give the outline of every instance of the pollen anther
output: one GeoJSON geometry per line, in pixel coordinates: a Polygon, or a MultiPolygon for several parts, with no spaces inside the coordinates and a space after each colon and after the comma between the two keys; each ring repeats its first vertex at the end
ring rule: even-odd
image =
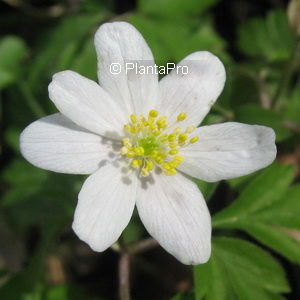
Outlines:
{"type": "Polygon", "coordinates": [[[200,139],[198,138],[200,137],[196,136],[190,139],[190,143],[192,144],[198,141],[200,139]]]}
{"type": "Polygon", "coordinates": [[[185,120],[187,115],[184,113],[180,113],[179,115],[178,113],[177,120],[179,122],[185,120]]]}
{"type": "MultiPolygon", "coordinates": [[[[134,169],[140,170],[140,175],[144,177],[149,176],[154,169],[158,168],[162,169],[165,175],[175,175],[177,172],[176,168],[184,161],[184,157],[180,153],[181,148],[198,141],[200,137],[196,136],[190,138],[187,136],[195,130],[195,126],[190,126],[186,128],[176,128],[171,131],[168,129],[169,123],[166,116],[159,116],[159,112],[151,109],[146,117],[142,115],[138,116],[133,114],[129,115],[130,123],[124,125],[124,130],[126,133],[126,138],[122,139],[123,145],[119,152],[130,160],[130,166],[134,169]]],[[[179,122],[185,120],[187,116],[185,113],[178,114],[176,122],[179,122]]]]}

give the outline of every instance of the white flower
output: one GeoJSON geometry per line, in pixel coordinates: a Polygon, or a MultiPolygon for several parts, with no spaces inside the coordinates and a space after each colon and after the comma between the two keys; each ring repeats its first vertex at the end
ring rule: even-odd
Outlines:
{"type": "Polygon", "coordinates": [[[24,157],[35,166],[57,172],[79,174],[91,174],[81,188],[72,228],[80,238],[96,251],[104,251],[116,241],[128,223],[136,205],[141,219],[149,233],[160,243],[163,248],[184,264],[197,264],[206,262],[210,258],[211,246],[211,220],[205,201],[201,193],[189,176],[212,182],[248,174],[270,164],[276,156],[273,130],[266,127],[232,122],[195,128],[203,119],[223,89],[226,75],[223,65],[217,57],[206,51],[196,52],[186,57],[179,65],[189,65],[187,76],[174,71],[158,82],[157,74],[140,75],[134,72],[112,75],[110,65],[118,62],[124,71],[126,61],[132,61],[154,65],[151,51],[138,31],[126,22],[115,22],[101,25],[95,36],[95,44],[98,57],[98,71],[100,85],[72,71],[65,71],[55,74],[49,88],[49,96],[60,112],[43,118],[29,125],[21,135],[21,150],[24,157]]]}

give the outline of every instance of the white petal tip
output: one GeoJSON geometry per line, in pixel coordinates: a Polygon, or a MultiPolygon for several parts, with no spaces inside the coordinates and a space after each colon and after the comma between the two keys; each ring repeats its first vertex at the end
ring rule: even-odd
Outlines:
{"type": "Polygon", "coordinates": [[[73,222],[72,227],[72,228],[74,232],[80,240],[88,245],[93,251],[98,252],[103,252],[108,249],[111,245],[105,245],[105,246],[101,243],[101,239],[99,238],[93,237],[92,233],[85,230],[84,231],[84,226],[80,225],[77,223],[73,222]]]}
{"type": "Polygon", "coordinates": [[[200,253],[198,257],[188,258],[184,257],[184,258],[175,256],[182,264],[189,265],[197,265],[204,264],[208,262],[211,256],[211,251],[210,246],[206,253],[200,253]]]}
{"type": "Polygon", "coordinates": [[[97,39],[99,35],[103,33],[103,32],[107,32],[111,30],[128,30],[132,29],[136,30],[134,26],[127,22],[123,21],[116,21],[112,22],[108,22],[101,25],[98,29],[95,34],[95,39],[97,39]]]}

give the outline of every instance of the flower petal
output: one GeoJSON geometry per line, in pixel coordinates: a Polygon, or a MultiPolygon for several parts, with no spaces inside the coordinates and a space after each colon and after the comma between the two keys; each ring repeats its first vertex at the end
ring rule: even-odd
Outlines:
{"type": "Polygon", "coordinates": [[[226,77],[225,70],[222,63],[217,57],[210,53],[205,51],[199,51],[191,54],[185,58],[177,65],[180,69],[175,69],[167,75],[160,81],[159,86],[160,95],[159,98],[159,103],[157,107],[160,112],[170,117],[172,121],[175,121],[178,114],[183,112],[187,114],[188,118],[184,121],[180,123],[180,126],[188,126],[192,125],[197,126],[204,118],[220,94],[223,89],[226,77]]]}
{"type": "Polygon", "coordinates": [[[42,118],[30,124],[22,133],[20,139],[20,146],[22,155],[31,163],[37,167],[57,172],[76,174],[89,174],[98,169],[101,164],[106,160],[111,159],[115,156],[114,149],[115,143],[111,140],[105,139],[99,136],[89,132],[78,126],[59,113],[42,118]]]}
{"type": "Polygon", "coordinates": [[[136,198],[136,188],[137,178],[135,175],[130,177],[124,174],[119,163],[109,163],[87,178],[79,194],[79,198],[75,213],[73,225],[73,229],[80,239],[87,243],[93,250],[101,252],[105,250],[117,240],[128,223],[133,212],[136,198]]]}
{"type": "Polygon", "coordinates": [[[128,115],[132,113],[139,114],[144,114],[154,107],[158,91],[158,76],[153,72],[148,72],[148,74],[141,74],[135,64],[142,67],[149,67],[154,66],[154,59],[151,51],[141,34],[131,24],[124,22],[107,23],[101,26],[96,33],[95,38],[95,45],[98,57],[98,75],[101,86],[111,95],[116,99],[123,109],[127,111],[128,115]],[[114,68],[119,69],[120,73],[114,72],[114,68]],[[128,69],[133,67],[132,71],[128,69]],[[128,67],[126,72],[126,66],[128,67]]]}
{"type": "Polygon", "coordinates": [[[210,182],[218,181],[224,179],[228,179],[245,175],[265,167],[272,163],[276,156],[275,133],[271,128],[263,126],[242,124],[242,123],[229,122],[227,123],[219,124],[200,127],[196,129],[195,133],[200,139],[194,144],[188,146],[182,150],[182,154],[185,160],[178,168],[180,170],[191,176],[210,182]]]}
{"type": "Polygon", "coordinates": [[[103,89],[95,82],[84,77],[73,71],[62,71],[54,75],[52,81],[49,86],[49,96],[56,106],[58,110],[75,123],[84,128],[95,133],[112,138],[120,138],[122,135],[123,126],[121,126],[127,122],[128,117],[103,89]]]}
{"type": "Polygon", "coordinates": [[[160,244],[163,248],[184,264],[197,264],[204,263],[209,259],[211,251],[211,225],[210,216],[204,199],[200,191],[194,183],[183,175],[179,173],[174,176],[168,176],[160,174],[153,174],[153,180],[146,179],[143,183],[138,191],[137,198],[137,206],[140,217],[147,230],[160,244]]]}

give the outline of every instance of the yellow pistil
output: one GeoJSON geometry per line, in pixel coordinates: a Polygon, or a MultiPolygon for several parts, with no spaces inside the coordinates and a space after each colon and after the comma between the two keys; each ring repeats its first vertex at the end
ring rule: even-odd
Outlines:
{"type": "MultiPolygon", "coordinates": [[[[198,141],[200,137],[196,136],[190,138],[189,136],[195,129],[194,125],[186,128],[181,128],[179,127],[168,131],[168,126],[174,125],[174,123],[170,125],[166,116],[161,116],[157,110],[150,110],[147,116],[131,114],[129,118],[130,122],[124,125],[124,130],[126,133],[126,138],[122,139],[123,145],[120,150],[121,154],[130,160],[130,166],[134,169],[139,170],[140,176],[148,177],[155,168],[161,169],[165,175],[175,175],[177,172],[176,168],[184,161],[184,157],[180,153],[181,148],[198,141]]],[[[178,114],[176,122],[180,122],[186,119],[187,115],[183,113],[178,114]]]]}

